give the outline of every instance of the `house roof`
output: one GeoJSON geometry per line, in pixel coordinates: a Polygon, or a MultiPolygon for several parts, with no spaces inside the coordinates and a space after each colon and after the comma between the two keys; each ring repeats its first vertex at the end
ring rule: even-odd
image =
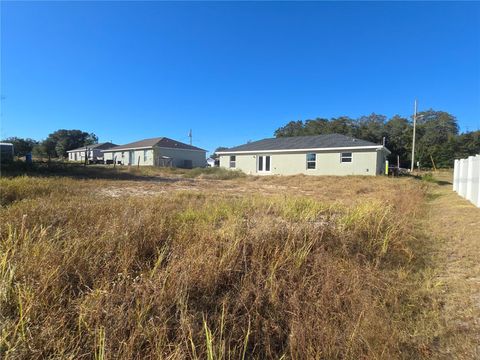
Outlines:
{"type": "Polygon", "coordinates": [[[84,151],[88,148],[89,149],[98,149],[102,150],[103,149],[107,149],[114,146],[118,146],[117,145],[110,142],[102,142],[104,143],[99,143],[85,146],[67,151],[68,152],[84,151]]]}
{"type": "Polygon", "coordinates": [[[223,150],[217,153],[245,152],[266,151],[281,151],[296,150],[323,149],[325,150],[341,148],[382,148],[383,146],[372,142],[351,137],[339,134],[323,134],[325,135],[304,136],[269,138],[260,140],[223,150]]]}
{"type": "Polygon", "coordinates": [[[104,152],[134,149],[140,149],[151,148],[154,146],[176,149],[192,150],[201,151],[206,151],[206,150],[190,145],[168,138],[164,137],[159,137],[155,138],[145,139],[138,141],[110,148],[104,152]]]}

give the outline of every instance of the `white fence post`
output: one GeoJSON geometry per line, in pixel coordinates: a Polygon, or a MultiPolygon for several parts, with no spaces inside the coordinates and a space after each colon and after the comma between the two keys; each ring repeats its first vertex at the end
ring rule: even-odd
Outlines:
{"type": "Polygon", "coordinates": [[[472,180],[469,200],[475,205],[480,208],[480,200],[479,202],[480,196],[479,197],[480,187],[480,156],[476,155],[478,156],[472,157],[472,169],[471,178],[472,180]]]}
{"type": "Polygon", "coordinates": [[[480,154],[475,156],[470,156],[466,159],[455,160],[454,169],[453,190],[457,192],[461,196],[468,200],[478,207],[480,207],[480,154]]]}
{"type": "Polygon", "coordinates": [[[459,166],[460,160],[456,159],[454,161],[454,166],[453,185],[453,191],[457,192],[458,194],[459,176],[459,166]]]}
{"type": "Polygon", "coordinates": [[[467,167],[467,163],[466,159],[462,159],[460,160],[459,179],[459,183],[458,194],[463,197],[465,197],[466,191],[466,187],[467,167]]]}
{"type": "MultiPolygon", "coordinates": [[[[480,177],[479,175],[477,186],[477,197],[476,206],[480,208],[480,177]]],[[[476,156],[478,157],[478,164],[480,168],[480,156],[476,156]]],[[[480,170],[479,171],[480,173],[480,170]]]]}
{"type": "Polygon", "coordinates": [[[470,156],[466,159],[467,161],[467,167],[466,182],[466,186],[465,197],[467,200],[472,201],[472,194],[473,182],[474,162],[474,156],[470,156]]]}

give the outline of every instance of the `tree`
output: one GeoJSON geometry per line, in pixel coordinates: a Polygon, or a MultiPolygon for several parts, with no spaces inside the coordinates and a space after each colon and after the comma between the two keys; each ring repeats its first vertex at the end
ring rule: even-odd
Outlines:
{"type": "Polygon", "coordinates": [[[217,147],[214,152],[210,156],[212,159],[217,160],[219,157],[219,155],[217,155],[217,152],[223,151],[229,148],[225,147],[217,147]]]}
{"type": "Polygon", "coordinates": [[[305,122],[303,131],[304,135],[317,135],[330,133],[329,124],[329,120],[324,118],[315,118],[317,119],[310,120],[306,120],[305,122]]]}
{"type": "Polygon", "coordinates": [[[441,111],[437,111],[431,109],[418,114],[417,131],[418,136],[417,139],[418,143],[417,154],[417,158],[421,165],[429,167],[433,165],[432,160],[437,167],[449,167],[453,166],[453,161],[455,153],[455,143],[454,139],[458,134],[458,126],[456,118],[452,115],[446,112],[441,111]]]}
{"type": "Polygon", "coordinates": [[[346,116],[342,116],[338,118],[334,118],[330,119],[329,124],[329,133],[334,133],[341,134],[349,136],[354,136],[352,137],[358,136],[358,126],[354,120],[346,116]]]}
{"type": "Polygon", "coordinates": [[[391,155],[389,155],[389,161],[396,164],[397,160],[397,155],[400,159],[400,163],[402,166],[406,166],[411,157],[411,147],[413,128],[407,119],[397,115],[396,115],[387,121],[385,125],[386,143],[386,147],[391,151],[391,155]]]}
{"type": "Polygon", "coordinates": [[[478,131],[469,132],[458,135],[455,139],[455,158],[465,158],[472,155],[480,154],[480,130],[476,130],[478,131]]]}
{"type": "Polygon", "coordinates": [[[98,142],[98,138],[95,134],[84,132],[80,130],[70,130],[60,129],[48,135],[48,136],[36,150],[36,153],[40,155],[51,157],[66,157],[68,151],[77,148],[93,144],[98,142]]]}
{"type": "Polygon", "coordinates": [[[291,121],[285,125],[285,126],[278,129],[274,132],[274,136],[277,137],[284,137],[299,136],[304,135],[303,121],[299,120],[297,121],[291,121]]]}
{"type": "Polygon", "coordinates": [[[383,139],[386,135],[385,126],[386,116],[382,115],[378,115],[374,113],[370,115],[360,117],[357,121],[358,127],[358,131],[357,136],[362,139],[376,143],[382,143],[383,139]]]}
{"type": "Polygon", "coordinates": [[[49,159],[53,157],[57,157],[57,154],[55,148],[56,144],[54,140],[51,138],[47,138],[35,146],[33,150],[33,154],[38,157],[48,157],[49,159]]]}
{"type": "Polygon", "coordinates": [[[12,143],[14,147],[14,155],[20,157],[26,156],[27,154],[32,152],[34,146],[38,144],[38,141],[28,138],[10,137],[3,140],[1,141],[3,142],[12,143]]]}

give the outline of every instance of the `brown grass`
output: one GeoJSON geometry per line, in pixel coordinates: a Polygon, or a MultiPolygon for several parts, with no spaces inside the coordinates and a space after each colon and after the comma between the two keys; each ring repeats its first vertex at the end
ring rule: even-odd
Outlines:
{"type": "Polygon", "coordinates": [[[432,294],[426,245],[429,241],[409,225],[424,214],[425,188],[415,181],[365,178],[244,178],[222,181],[203,179],[188,182],[88,180],[20,177],[0,180],[3,207],[0,211],[0,356],[7,358],[193,358],[221,359],[226,358],[330,358],[357,359],[428,358],[432,353],[437,307],[432,294]],[[116,189],[126,185],[154,191],[144,196],[136,194],[113,197],[101,192],[98,187],[116,189]]]}
{"type": "Polygon", "coordinates": [[[436,285],[441,291],[442,312],[440,318],[442,325],[438,343],[438,359],[480,359],[480,264],[479,260],[480,250],[480,244],[478,232],[480,228],[480,210],[469,202],[452,191],[452,171],[437,171],[432,174],[433,180],[440,185],[432,189],[430,199],[430,210],[423,225],[429,232],[438,245],[436,250],[439,265],[436,274],[435,281],[436,285]]]}

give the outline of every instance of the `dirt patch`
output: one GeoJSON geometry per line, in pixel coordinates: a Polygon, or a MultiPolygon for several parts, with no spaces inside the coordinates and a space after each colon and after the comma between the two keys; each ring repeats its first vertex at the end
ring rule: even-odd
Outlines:
{"type": "Polygon", "coordinates": [[[176,191],[200,191],[206,194],[233,196],[244,195],[257,195],[278,196],[285,195],[304,196],[329,203],[356,204],[366,201],[376,200],[392,202],[399,198],[395,194],[411,191],[418,188],[418,181],[408,178],[391,179],[380,177],[312,177],[299,175],[284,177],[280,176],[260,177],[249,176],[245,178],[226,180],[217,180],[198,178],[181,181],[164,181],[160,182],[148,180],[140,181],[107,181],[96,191],[102,196],[114,197],[129,196],[148,196],[176,191]]]}

